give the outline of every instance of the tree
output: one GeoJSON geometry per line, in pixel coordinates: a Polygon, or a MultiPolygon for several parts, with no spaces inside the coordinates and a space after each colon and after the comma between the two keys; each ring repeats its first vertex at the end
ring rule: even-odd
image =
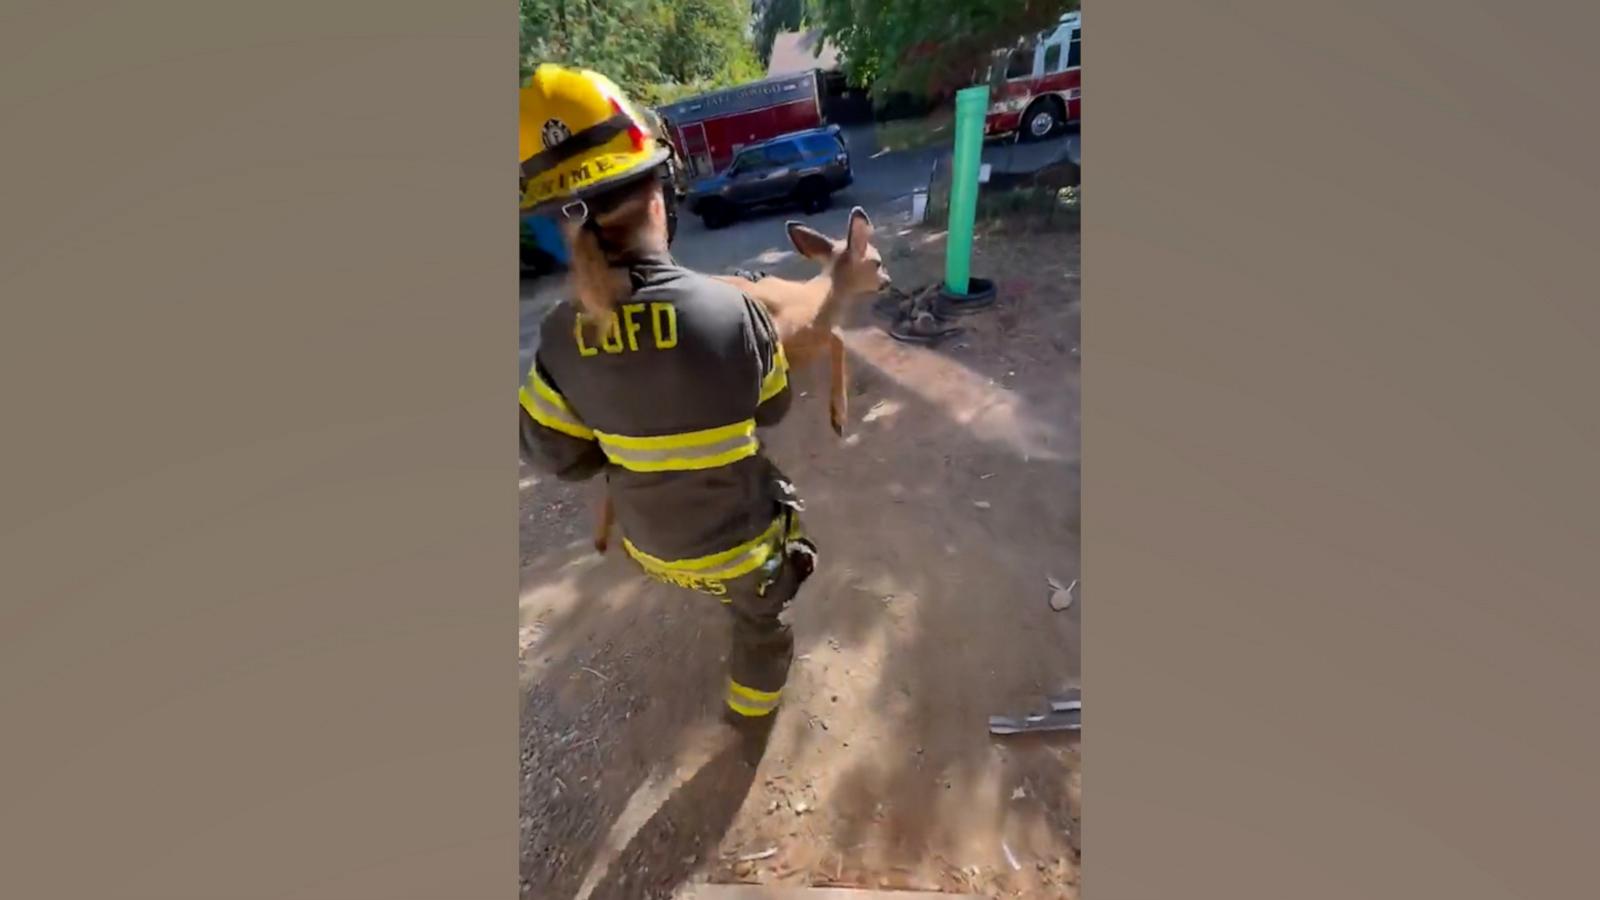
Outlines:
{"type": "Polygon", "coordinates": [[[656,62],[660,38],[660,21],[654,0],[520,0],[521,24],[521,68],[525,77],[540,62],[554,62],[589,68],[605,74],[630,94],[643,91],[662,77],[656,62]]]}
{"type": "Polygon", "coordinates": [[[723,80],[733,83],[758,77],[761,71],[746,32],[751,14],[740,0],[671,0],[661,4],[660,17],[663,28],[659,48],[662,72],[666,81],[681,84],[693,84],[723,80]]]}
{"type": "Polygon", "coordinates": [[[707,89],[757,78],[761,70],[747,33],[750,17],[747,0],[519,0],[521,20],[521,74],[525,78],[538,63],[551,62],[594,69],[616,82],[630,97],[647,104],[692,88],[707,89]]]}

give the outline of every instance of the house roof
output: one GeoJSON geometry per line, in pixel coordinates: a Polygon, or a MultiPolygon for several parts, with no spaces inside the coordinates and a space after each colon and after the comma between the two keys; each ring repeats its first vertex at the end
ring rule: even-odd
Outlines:
{"type": "Polygon", "coordinates": [[[819,28],[803,32],[784,32],[776,36],[773,44],[767,75],[773,76],[797,73],[816,68],[826,71],[840,68],[838,49],[830,42],[822,41],[819,28]],[[821,48],[820,56],[816,51],[820,42],[821,48]]]}

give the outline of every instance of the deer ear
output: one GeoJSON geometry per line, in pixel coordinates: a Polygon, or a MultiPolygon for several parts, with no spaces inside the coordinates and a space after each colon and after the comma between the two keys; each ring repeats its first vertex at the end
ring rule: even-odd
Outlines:
{"type": "Polygon", "coordinates": [[[801,255],[818,262],[827,262],[832,256],[834,248],[833,241],[818,231],[797,221],[789,221],[786,226],[790,240],[801,255]]]}
{"type": "Polygon", "coordinates": [[[854,258],[859,259],[864,257],[873,236],[873,226],[866,212],[859,206],[852,209],[849,220],[847,235],[847,246],[849,254],[854,258]]]}

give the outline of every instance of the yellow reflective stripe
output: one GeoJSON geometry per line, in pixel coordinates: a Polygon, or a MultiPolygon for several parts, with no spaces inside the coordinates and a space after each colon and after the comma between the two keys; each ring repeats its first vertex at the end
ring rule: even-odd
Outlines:
{"type": "Polygon", "coordinates": [[[775,703],[779,700],[782,691],[763,691],[743,685],[729,678],[729,686],[730,696],[734,696],[740,699],[751,701],[758,704],[775,703]]]}
{"type": "Polygon", "coordinates": [[[719,442],[733,437],[748,436],[754,433],[754,419],[748,419],[723,426],[697,431],[649,437],[628,436],[604,432],[596,433],[605,442],[624,449],[657,450],[689,449],[719,442]]]}
{"type": "Polygon", "coordinates": [[[780,701],[781,691],[764,691],[741,684],[729,677],[726,703],[730,708],[741,715],[748,717],[758,717],[768,715],[776,709],[780,701]]]}
{"type": "Polygon", "coordinates": [[[662,575],[676,575],[730,580],[755,570],[764,564],[773,551],[782,522],[782,517],[775,520],[762,534],[751,540],[724,551],[702,557],[671,561],[662,560],[640,550],[627,538],[623,539],[624,548],[645,570],[662,575]]]}
{"type": "Polygon", "coordinates": [[[537,365],[530,372],[528,382],[540,396],[550,403],[557,411],[574,419],[578,418],[564,398],[539,376],[537,365]]]}
{"type": "Polygon", "coordinates": [[[580,421],[560,397],[534,374],[530,376],[529,383],[519,390],[519,400],[522,407],[538,423],[553,430],[581,439],[594,439],[594,433],[580,421]]]}
{"type": "Polygon", "coordinates": [[[777,344],[771,370],[767,373],[762,382],[758,403],[764,403],[779,393],[787,387],[788,364],[782,345],[777,344]]]}
{"type": "Polygon", "coordinates": [[[624,453],[614,453],[607,449],[607,454],[611,461],[624,468],[638,472],[687,471],[722,467],[756,454],[759,445],[752,441],[718,454],[703,457],[675,456],[650,460],[635,459],[624,453]]]}
{"type": "Polygon", "coordinates": [[[701,470],[724,466],[756,454],[759,448],[754,419],[748,419],[734,424],[692,432],[646,437],[621,435],[604,432],[594,432],[607,456],[613,463],[633,471],[647,472],[701,470]]]}
{"type": "Polygon", "coordinates": [[[757,718],[769,715],[775,710],[777,706],[764,707],[752,706],[741,703],[729,698],[726,703],[732,710],[740,715],[750,718],[757,718]]]}

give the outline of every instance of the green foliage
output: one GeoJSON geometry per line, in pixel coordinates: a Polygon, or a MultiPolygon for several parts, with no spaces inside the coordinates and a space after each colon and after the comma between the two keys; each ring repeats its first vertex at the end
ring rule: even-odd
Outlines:
{"type": "Polygon", "coordinates": [[[521,20],[521,74],[524,79],[539,62],[553,62],[592,69],[614,80],[633,100],[654,105],[677,97],[759,78],[763,71],[746,31],[751,17],[746,0],[519,0],[521,20]]]}
{"type": "Polygon", "coordinates": [[[738,0],[671,0],[662,4],[660,14],[664,28],[660,48],[660,64],[666,81],[683,84],[731,79],[730,84],[760,76],[761,69],[745,32],[750,18],[748,9],[738,0]]]}
{"type": "Polygon", "coordinates": [[[1029,32],[1045,29],[1063,13],[1078,9],[1078,0],[808,0],[807,21],[820,27],[825,37],[839,48],[849,78],[857,86],[872,86],[875,93],[901,90],[937,94],[972,83],[986,65],[989,52],[1029,32]]]}
{"type": "Polygon", "coordinates": [[[661,80],[657,50],[663,37],[655,0],[519,0],[521,17],[521,67],[524,77],[540,62],[554,62],[590,68],[606,75],[630,93],[661,80]]]}

